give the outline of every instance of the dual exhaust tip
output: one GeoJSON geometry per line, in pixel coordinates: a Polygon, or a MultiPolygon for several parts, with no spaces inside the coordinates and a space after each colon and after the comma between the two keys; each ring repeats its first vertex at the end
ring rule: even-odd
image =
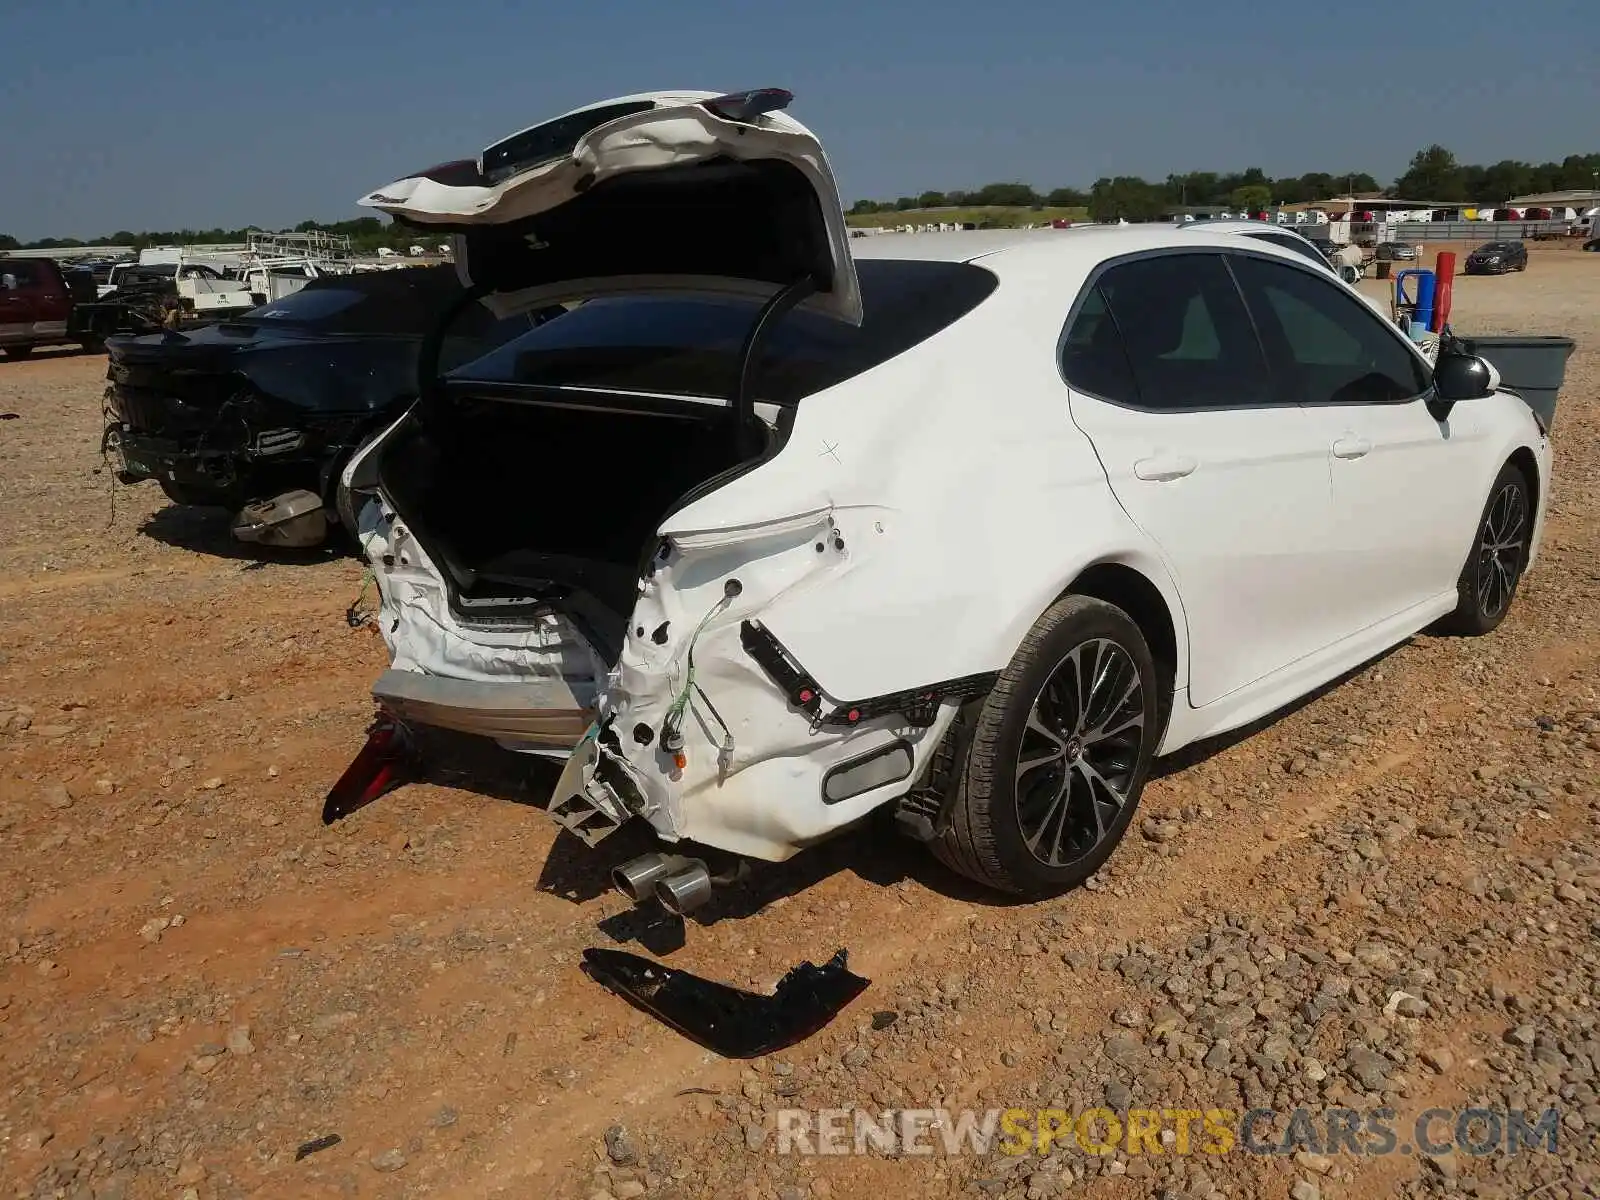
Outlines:
{"type": "Polygon", "coordinates": [[[703,860],[656,852],[628,861],[613,869],[612,880],[618,890],[636,904],[654,898],[669,912],[682,917],[701,907],[712,897],[713,881],[708,867],[703,860]]]}

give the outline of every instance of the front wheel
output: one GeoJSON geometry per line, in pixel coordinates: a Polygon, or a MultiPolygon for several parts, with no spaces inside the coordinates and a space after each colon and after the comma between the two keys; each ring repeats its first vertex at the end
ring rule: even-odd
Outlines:
{"type": "Polygon", "coordinates": [[[1079,885],[1104,863],[1122,837],[1136,809],[1159,736],[1158,678],[1151,654],[1137,626],[1120,608],[1090,597],[1069,596],[1056,603],[1035,625],[979,710],[966,760],[957,773],[950,822],[931,847],[944,864],[982,884],[1030,898],[1044,898],[1079,885]]]}
{"type": "Polygon", "coordinates": [[[1446,631],[1466,636],[1480,636],[1494,630],[1506,616],[1527,562],[1533,527],[1534,514],[1529,481],[1519,468],[1510,463],[1503,466],[1491,488],[1471,552],[1458,581],[1458,606],[1442,623],[1446,631]]]}
{"type": "Polygon", "coordinates": [[[171,502],[179,506],[214,507],[235,510],[244,503],[244,494],[238,490],[183,482],[157,477],[158,486],[171,502]]]}

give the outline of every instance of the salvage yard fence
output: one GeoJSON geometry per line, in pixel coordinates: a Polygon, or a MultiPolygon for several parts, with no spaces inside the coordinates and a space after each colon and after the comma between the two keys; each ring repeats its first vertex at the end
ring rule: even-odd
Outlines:
{"type": "Polygon", "coordinates": [[[1389,240],[1405,242],[1443,241],[1460,241],[1464,242],[1513,241],[1546,237],[1565,238],[1572,223],[1566,220],[1498,221],[1448,221],[1392,223],[1388,226],[1389,240]]]}

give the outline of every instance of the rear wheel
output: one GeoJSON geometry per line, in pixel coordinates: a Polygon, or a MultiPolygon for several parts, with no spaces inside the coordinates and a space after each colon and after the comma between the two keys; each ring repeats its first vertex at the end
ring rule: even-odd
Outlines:
{"type": "Polygon", "coordinates": [[[1442,623],[1447,631],[1467,636],[1480,636],[1493,630],[1505,618],[1526,564],[1533,526],[1534,513],[1529,481],[1519,468],[1507,462],[1496,478],[1478,526],[1474,545],[1458,581],[1458,606],[1442,623]]]}
{"type": "Polygon", "coordinates": [[[4,346],[3,351],[6,358],[12,360],[23,360],[32,354],[34,347],[30,345],[4,346]]]}
{"type": "Polygon", "coordinates": [[[970,878],[1000,890],[1034,898],[1053,895],[1079,885],[1104,863],[1121,839],[1134,814],[1158,740],[1158,679],[1152,657],[1137,626],[1120,608],[1090,597],[1070,596],[1058,602],[1037,622],[979,710],[966,762],[959,769],[948,828],[930,845],[942,862],[970,878]]]}

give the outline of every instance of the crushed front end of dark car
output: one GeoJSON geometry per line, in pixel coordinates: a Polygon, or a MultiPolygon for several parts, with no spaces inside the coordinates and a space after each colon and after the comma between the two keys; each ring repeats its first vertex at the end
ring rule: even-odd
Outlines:
{"type": "MultiPolygon", "coordinates": [[[[243,540],[286,547],[318,546],[340,519],[336,502],[339,473],[351,452],[398,417],[416,396],[418,353],[424,338],[461,298],[462,286],[448,265],[320,277],[296,293],[227,321],[192,331],[109,338],[103,449],[114,456],[122,483],[154,480],[177,505],[219,506],[235,511],[234,534],[243,540]]],[[[465,362],[528,327],[528,318],[498,322],[474,304],[454,322],[440,357],[465,362]]]]}

